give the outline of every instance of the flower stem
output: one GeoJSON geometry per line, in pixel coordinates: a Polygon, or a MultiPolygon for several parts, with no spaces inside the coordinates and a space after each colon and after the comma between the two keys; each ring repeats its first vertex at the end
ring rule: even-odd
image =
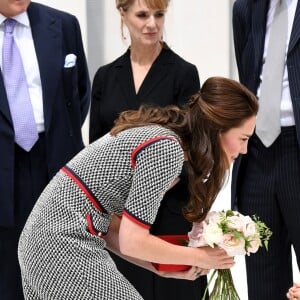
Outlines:
{"type": "Polygon", "coordinates": [[[215,283],[214,287],[210,295],[209,299],[212,300],[240,300],[240,299],[237,292],[235,288],[230,269],[225,269],[223,270],[217,270],[218,274],[215,283]]]}
{"type": "Polygon", "coordinates": [[[202,300],[205,300],[206,299],[206,295],[208,292],[208,290],[213,278],[215,275],[217,271],[218,270],[214,270],[211,276],[210,277],[205,290],[204,294],[202,298],[202,300]]]}

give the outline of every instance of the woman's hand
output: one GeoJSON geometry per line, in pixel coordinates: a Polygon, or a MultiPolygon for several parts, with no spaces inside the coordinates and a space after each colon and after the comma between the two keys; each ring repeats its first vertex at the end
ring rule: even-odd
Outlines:
{"type": "Polygon", "coordinates": [[[169,278],[177,279],[194,280],[200,277],[200,276],[207,275],[210,270],[206,269],[202,269],[194,266],[192,267],[186,271],[174,272],[161,271],[157,271],[156,274],[162,277],[169,278]]]}
{"type": "Polygon", "coordinates": [[[226,254],[225,250],[217,247],[213,248],[208,246],[197,248],[171,244],[157,237],[150,234],[148,229],[131,220],[130,216],[123,215],[120,225],[119,236],[119,245],[121,254],[127,256],[132,256],[136,259],[163,264],[172,264],[198,266],[201,269],[230,269],[234,264],[234,258],[226,254]]]}
{"type": "Polygon", "coordinates": [[[203,247],[195,248],[196,250],[202,252],[198,254],[200,254],[199,260],[196,265],[200,268],[205,269],[228,269],[232,267],[235,263],[234,261],[234,257],[228,255],[225,250],[218,247],[210,248],[212,247],[207,246],[203,247]]]}

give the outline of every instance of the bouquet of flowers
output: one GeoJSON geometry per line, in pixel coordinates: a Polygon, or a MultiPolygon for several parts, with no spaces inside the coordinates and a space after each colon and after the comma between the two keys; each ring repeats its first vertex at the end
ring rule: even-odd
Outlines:
{"type": "MultiPolygon", "coordinates": [[[[272,234],[271,230],[256,216],[251,217],[243,215],[235,211],[227,210],[228,211],[214,212],[210,212],[202,223],[193,223],[193,229],[188,233],[189,239],[189,246],[194,247],[209,246],[213,247],[218,246],[224,249],[230,256],[241,255],[249,255],[258,251],[259,247],[264,247],[268,250],[268,242],[272,234]]],[[[230,269],[226,269],[222,270],[214,270],[206,288],[205,293],[202,299],[205,299],[208,287],[216,273],[217,275],[214,287],[210,295],[210,300],[238,300],[240,299],[234,285],[230,269]]]]}

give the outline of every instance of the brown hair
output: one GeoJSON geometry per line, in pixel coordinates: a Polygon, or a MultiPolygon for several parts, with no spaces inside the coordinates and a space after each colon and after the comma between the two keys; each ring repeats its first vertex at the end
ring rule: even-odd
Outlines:
{"type": "Polygon", "coordinates": [[[114,135],[123,130],[135,127],[149,125],[158,124],[174,131],[181,139],[188,156],[187,168],[189,176],[189,184],[190,200],[184,211],[185,218],[191,222],[203,220],[210,209],[216,197],[223,185],[226,172],[228,169],[228,159],[220,143],[220,133],[224,133],[232,128],[239,127],[249,118],[256,115],[258,110],[258,103],[255,95],[249,91],[246,87],[236,81],[221,77],[211,77],[205,81],[200,91],[191,97],[186,106],[182,109],[175,106],[169,106],[164,108],[158,107],[151,107],[141,106],[139,110],[123,112],[116,121],[111,133],[114,135]]]}

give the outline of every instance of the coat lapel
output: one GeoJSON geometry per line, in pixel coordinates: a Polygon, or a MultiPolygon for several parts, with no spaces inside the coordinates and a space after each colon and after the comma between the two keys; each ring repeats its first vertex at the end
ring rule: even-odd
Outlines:
{"type": "Polygon", "coordinates": [[[124,99],[130,99],[130,104],[136,97],[136,95],[134,86],[133,77],[130,59],[130,50],[128,50],[124,55],[120,57],[120,58],[116,64],[115,68],[116,74],[116,84],[119,84],[124,95],[124,99]]]}
{"type": "Polygon", "coordinates": [[[130,108],[133,104],[135,108],[140,106],[140,99],[145,99],[150,92],[155,88],[168,73],[169,68],[165,66],[173,63],[171,56],[169,55],[169,51],[165,51],[164,48],[151,67],[142,84],[138,92],[136,94],[133,80],[133,76],[130,59],[130,49],[122,56],[118,62],[115,67],[116,71],[116,83],[120,85],[123,92],[125,96],[124,99],[129,99],[130,102],[128,104],[130,108]]]}
{"type": "Polygon", "coordinates": [[[257,0],[253,2],[252,27],[252,33],[254,46],[255,56],[255,70],[259,70],[258,66],[261,64],[261,61],[264,49],[264,43],[266,28],[266,23],[267,13],[269,5],[269,1],[263,0],[257,0]]]}
{"type": "Polygon", "coordinates": [[[142,98],[143,99],[145,99],[148,94],[161,82],[163,78],[167,76],[169,68],[165,66],[172,63],[172,61],[169,55],[168,56],[169,51],[166,51],[163,49],[160,54],[154,62],[144,80],[142,84],[138,93],[138,96],[142,98]]]}
{"type": "Polygon", "coordinates": [[[28,14],[30,21],[33,38],[39,67],[42,87],[45,124],[46,131],[49,126],[49,123],[51,119],[52,107],[57,90],[57,85],[60,81],[56,79],[61,77],[61,72],[64,62],[62,53],[63,45],[61,20],[56,19],[49,14],[42,11],[32,3],[28,9],[28,14]]]}

